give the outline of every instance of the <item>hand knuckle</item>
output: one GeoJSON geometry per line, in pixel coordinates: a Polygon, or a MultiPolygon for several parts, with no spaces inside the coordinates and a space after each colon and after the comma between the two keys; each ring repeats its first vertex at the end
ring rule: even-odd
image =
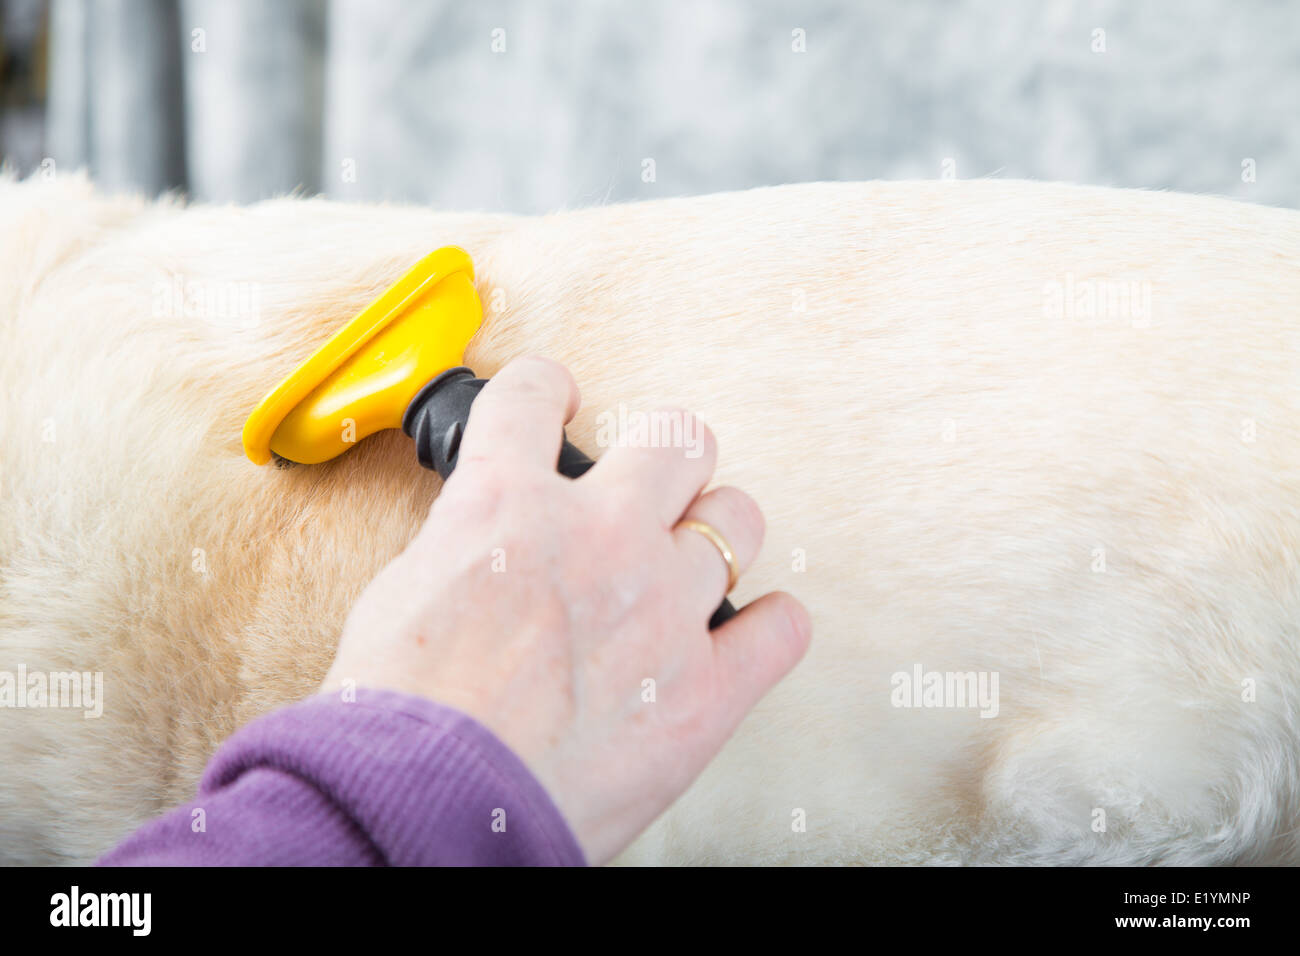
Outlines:
{"type": "Polygon", "coordinates": [[[738,489],[731,489],[731,493],[726,496],[729,517],[738,528],[753,534],[761,534],[765,528],[765,519],[756,500],[746,493],[738,489]]]}

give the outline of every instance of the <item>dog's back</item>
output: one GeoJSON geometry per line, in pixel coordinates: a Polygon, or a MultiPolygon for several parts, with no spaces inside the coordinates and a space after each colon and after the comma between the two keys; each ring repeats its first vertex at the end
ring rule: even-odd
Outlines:
{"type": "Polygon", "coordinates": [[[316,688],[351,600],[414,531],[438,486],[397,433],[373,438],[326,466],[256,469],[240,455],[241,421],[265,391],[426,250],[457,242],[474,255],[487,317],[466,361],[486,375],[520,352],[543,351],[571,366],[585,397],[570,437],[597,454],[600,417],[672,404],[698,409],[720,440],[719,479],[752,492],[769,518],[765,550],[734,596],[740,602],[777,586],[799,594],[815,615],[814,647],[796,672],[767,698],[693,789],[624,856],[630,861],[991,861],[1204,862],[1296,859],[1300,582],[1299,331],[1300,215],[1190,196],[1000,182],[805,185],[522,219],[284,200],[247,209],[152,206],[91,198],[77,182],[0,184],[0,355],[5,371],[0,579],[0,671],[103,673],[103,717],[42,707],[0,710],[0,851],[9,860],[86,860],[163,806],[188,799],[207,755],[238,724],[316,688]]]}

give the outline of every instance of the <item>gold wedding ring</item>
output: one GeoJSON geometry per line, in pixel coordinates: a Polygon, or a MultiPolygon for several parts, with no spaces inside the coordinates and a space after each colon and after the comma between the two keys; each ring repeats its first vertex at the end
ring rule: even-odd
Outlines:
{"type": "Polygon", "coordinates": [[[678,527],[694,531],[704,536],[716,547],[727,564],[728,570],[728,581],[726,593],[730,592],[735,586],[740,575],[740,569],[735,553],[724,537],[712,526],[702,521],[690,519],[680,521],[678,527]]]}

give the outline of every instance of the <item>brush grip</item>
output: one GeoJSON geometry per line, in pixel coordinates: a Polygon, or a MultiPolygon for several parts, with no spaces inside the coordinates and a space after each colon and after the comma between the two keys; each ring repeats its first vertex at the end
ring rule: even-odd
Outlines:
{"type": "MultiPolygon", "coordinates": [[[[475,378],[471,370],[463,366],[445,371],[421,389],[411,401],[403,418],[402,430],[415,441],[418,459],[423,467],[436,471],[444,480],[450,477],[456,466],[461,438],[467,423],[471,405],[488,380],[475,378]]],[[[596,462],[564,437],[557,462],[557,471],[569,478],[577,478],[586,473],[596,462]]],[[[736,615],[735,607],[725,598],[709,620],[709,629],[715,629],[736,615]]]]}

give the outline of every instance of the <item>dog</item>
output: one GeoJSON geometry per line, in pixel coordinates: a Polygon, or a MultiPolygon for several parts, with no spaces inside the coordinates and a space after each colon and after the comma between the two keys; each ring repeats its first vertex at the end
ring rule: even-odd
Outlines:
{"type": "Polygon", "coordinates": [[[547,354],[571,368],[585,399],[568,437],[594,456],[609,416],[675,405],[697,411],[719,438],[717,481],[746,489],[767,515],[765,548],[731,597],[737,605],[776,587],[796,594],[813,613],[814,643],[800,667],[761,702],[706,773],[616,862],[635,864],[1296,864],[1300,849],[1300,213],[1184,194],[1005,181],[817,183],[520,217],[286,198],[235,208],[100,194],[83,176],[0,180],[0,348],[6,404],[0,418],[0,676],[10,675],[0,723],[0,859],[7,863],[88,863],[146,820],[190,798],[207,758],[241,724],[318,690],[347,611],[364,586],[411,538],[441,486],[399,432],[380,433],[323,466],[255,467],[240,450],[242,421],[265,393],[429,249],[456,243],[473,255],[485,320],[465,359],[482,376],[524,353],[547,354]],[[63,706],[71,675],[80,678],[80,706],[63,706]]]}

